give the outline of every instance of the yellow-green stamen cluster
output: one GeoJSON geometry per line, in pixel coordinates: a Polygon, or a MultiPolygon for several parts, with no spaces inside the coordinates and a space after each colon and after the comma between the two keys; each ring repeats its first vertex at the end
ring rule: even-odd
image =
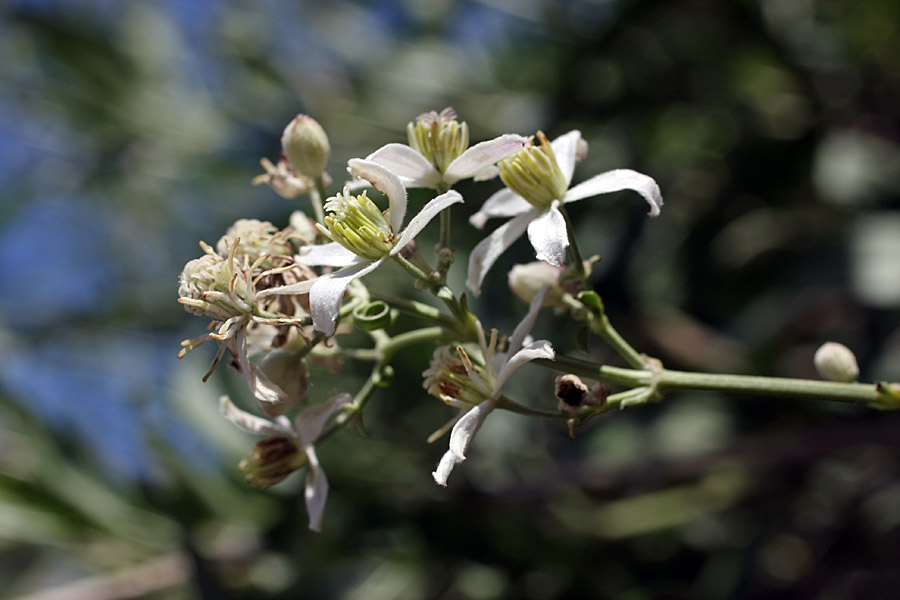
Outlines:
{"type": "Polygon", "coordinates": [[[568,188],[568,183],[558,164],[551,146],[544,133],[539,131],[536,136],[541,144],[527,146],[512,156],[499,162],[500,177],[507,186],[537,208],[546,209],[550,207],[554,200],[562,200],[568,188]]]}
{"type": "Polygon", "coordinates": [[[324,220],[326,225],[316,224],[320,231],[355,254],[371,260],[381,259],[394,247],[395,241],[394,233],[388,220],[365,192],[357,196],[352,196],[346,191],[327,200],[324,208],[331,213],[324,220]]]}
{"type": "Polygon", "coordinates": [[[469,142],[468,128],[465,122],[459,123],[452,108],[447,107],[438,114],[434,111],[420,115],[415,122],[408,123],[407,128],[409,146],[418,151],[430,161],[440,173],[444,173],[450,164],[468,148],[469,142]]]}
{"type": "Polygon", "coordinates": [[[435,350],[429,368],[423,372],[424,381],[423,386],[429,394],[449,404],[455,404],[459,402],[476,405],[487,399],[487,395],[468,374],[474,371],[479,375],[482,381],[487,381],[487,375],[483,367],[472,362],[463,348],[459,345],[453,350],[447,346],[441,346],[435,350]]]}

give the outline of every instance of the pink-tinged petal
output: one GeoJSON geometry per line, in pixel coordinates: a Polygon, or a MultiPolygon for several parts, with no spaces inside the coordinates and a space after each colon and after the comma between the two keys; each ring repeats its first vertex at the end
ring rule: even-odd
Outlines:
{"type": "Polygon", "coordinates": [[[468,275],[466,285],[478,296],[481,292],[481,285],[485,276],[491,267],[502,254],[507,249],[526,231],[531,220],[543,211],[533,208],[528,212],[517,216],[495,230],[478,244],[472,251],[469,258],[468,275]]]}
{"type": "Polygon", "coordinates": [[[241,410],[233,404],[227,396],[220,397],[220,411],[225,418],[241,429],[250,433],[266,436],[270,436],[274,435],[294,437],[294,432],[288,427],[282,426],[276,423],[241,410]]]}
{"type": "Polygon", "coordinates": [[[351,159],[348,163],[348,168],[353,175],[371,182],[375,188],[387,195],[389,203],[389,216],[392,228],[395,233],[401,230],[407,208],[407,197],[406,190],[399,178],[389,169],[377,163],[361,159],[351,159]]]}
{"type": "Polygon", "coordinates": [[[463,198],[458,192],[451,190],[431,200],[414,216],[401,234],[389,254],[392,256],[398,253],[436,216],[443,210],[453,204],[463,202],[463,198]]]}
{"type": "Polygon", "coordinates": [[[308,408],[295,417],[294,426],[302,446],[313,445],[321,433],[327,420],[336,412],[340,410],[352,401],[352,396],[348,393],[339,393],[322,403],[308,408]]]}
{"type": "Polygon", "coordinates": [[[502,368],[498,374],[493,397],[498,399],[505,384],[515,371],[528,362],[537,359],[555,359],[555,353],[550,342],[546,340],[539,340],[526,345],[511,357],[502,368]]]}
{"type": "Polygon", "coordinates": [[[554,205],[548,210],[530,222],[527,228],[529,239],[536,252],[536,257],[554,266],[561,266],[565,264],[566,249],[569,244],[565,220],[556,206],[555,200],[554,205]]]}
{"type": "Polygon", "coordinates": [[[328,481],[316,455],[314,447],[310,446],[305,448],[309,463],[304,494],[309,520],[309,530],[320,531],[329,489],[328,481]]]}
{"type": "Polygon", "coordinates": [[[363,262],[350,266],[328,275],[317,278],[314,282],[309,294],[310,304],[310,311],[315,329],[322,332],[327,336],[333,335],[335,330],[336,322],[345,291],[350,282],[369,273],[379,266],[385,259],[372,262],[363,262]]]}
{"type": "Polygon", "coordinates": [[[557,163],[565,177],[567,182],[571,182],[574,171],[578,153],[579,142],[581,139],[581,133],[577,130],[573,130],[558,137],[551,142],[551,146],[556,157],[557,163]]]}
{"type": "Polygon", "coordinates": [[[491,180],[499,176],[499,168],[493,165],[477,171],[472,177],[473,181],[478,182],[486,181],[491,180]]]}
{"type": "Polygon", "coordinates": [[[528,142],[528,138],[514,134],[505,134],[491,140],[481,142],[469,148],[453,161],[449,165],[444,175],[444,181],[452,185],[457,181],[471,177],[524,147],[528,142]]]}
{"type": "Polygon", "coordinates": [[[479,211],[472,215],[469,220],[472,225],[478,229],[482,229],[488,219],[496,217],[511,217],[528,211],[534,207],[520,196],[508,188],[503,188],[489,197],[482,206],[479,211]]]}
{"type": "Polygon", "coordinates": [[[530,303],[528,312],[522,320],[517,326],[509,340],[509,347],[507,351],[507,355],[512,355],[520,350],[525,339],[531,331],[541,308],[545,297],[549,289],[549,285],[545,284],[535,295],[530,303]]]}
{"type": "Polygon", "coordinates": [[[436,469],[432,474],[434,479],[437,484],[446,487],[448,479],[454,467],[462,461],[452,452],[448,450],[442,457],[436,469]]]}
{"type": "Polygon", "coordinates": [[[420,153],[409,146],[396,143],[392,143],[384,146],[368,156],[366,160],[379,164],[391,170],[409,187],[424,187],[435,188],[441,179],[440,173],[436,170],[432,163],[420,153]]]}
{"type": "Polygon", "coordinates": [[[365,260],[355,254],[337,242],[333,242],[325,244],[300,247],[298,255],[294,258],[297,263],[310,266],[320,266],[343,267],[365,260]]]}
{"type": "Polygon", "coordinates": [[[633,190],[642,196],[650,205],[651,209],[648,215],[658,217],[663,201],[660,190],[655,180],[648,176],[629,169],[619,169],[597,175],[585,181],[570,189],[566,194],[564,200],[565,204],[596,195],[626,190],[633,190]]]}

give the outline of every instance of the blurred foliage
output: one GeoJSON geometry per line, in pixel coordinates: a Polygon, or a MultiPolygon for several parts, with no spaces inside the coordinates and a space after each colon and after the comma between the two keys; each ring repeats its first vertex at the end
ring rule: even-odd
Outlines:
{"type": "MultiPolygon", "coordinates": [[[[866,380],[900,378],[900,8],[896,1],[529,0],[328,2],[114,2],[107,0],[19,0],[0,6],[0,594],[12,598],[339,598],[348,599],[651,598],[893,598],[900,587],[900,440],[897,416],[854,407],[693,394],[604,418],[572,441],[560,427],[503,414],[489,420],[470,458],[445,491],[428,476],[442,451],[423,440],[448,417],[446,407],[425,397],[419,382],[428,352],[403,353],[392,388],[379,393],[366,415],[367,437],[351,429],[335,435],[319,452],[333,486],[322,535],[307,532],[296,476],[264,494],[244,485],[234,465],[253,443],[217,415],[215,397],[242,385],[232,373],[199,383],[210,354],[174,361],[179,342],[203,327],[175,304],[175,278],[202,240],[213,243],[237,217],[285,221],[295,205],[249,183],[262,157],[276,158],[281,128],[298,112],[310,113],[327,128],[334,148],[331,172],[340,181],[346,160],[403,138],[405,123],[423,111],[453,106],[478,140],[505,132],[558,134],[579,127],[592,148],[575,177],[626,166],[655,176],[667,201],[662,217],[649,223],[640,202],[624,195],[573,206],[583,251],[604,256],[594,275],[609,313],[628,340],[673,367],[814,378],[811,355],[825,339],[853,347],[866,380]]],[[[507,331],[522,314],[500,276],[488,280],[478,314],[490,325],[507,331]]],[[[337,376],[319,379],[314,394],[323,397],[365,375],[350,363],[337,376]]],[[[502,258],[495,272],[532,258],[526,241],[502,258]]],[[[469,215],[492,188],[461,186],[469,215]]],[[[512,382],[509,395],[539,402],[524,376],[512,382]]],[[[576,333],[546,316],[540,325],[560,339],[576,333]]],[[[479,233],[458,226],[459,248],[471,247],[479,233]]],[[[452,275],[462,290],[463,253],[452,275]]],[[[390,288],[391,274],[373,280],[390,288]]]]}

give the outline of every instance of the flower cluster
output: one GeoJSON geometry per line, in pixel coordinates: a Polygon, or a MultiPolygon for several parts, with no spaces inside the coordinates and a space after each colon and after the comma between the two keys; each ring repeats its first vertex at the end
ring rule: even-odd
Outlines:
{"type": "MultiPolygon", "coordinates": [[[[280,230],[270,223],[244,219],[236,222],[214,247],[201,243],[204,255],[187,263],[180,278],[179,299],[187,311],[211,319],[209,333],[183,342],[181,356],[212,339],[219,347],[208,376],[229,350],[232,367],[242,373],[262,416],[240,409],[225,396],[220,402],[223,415],[244,430],[263,436],[240,466],[253,486],[269,487],[301,468],[308,468],[305,495],[311,529],[321,525],[329,485],[315,452],[330,419],[335,429],[357,415],[379,385],[384,385],[391,358],[401,344],[444,342],[434,350],[430,368],[423,374],[426,391],[460,412],[430,439],[451,430],[449,445],[432,476],[443,487],[454,467],[463,461],[477,431],[491,411],[518,405],[502,396],[505,384],[524,363],[539,359],[552,362],[556,355],[549,340],[531,341],[529,334],[542,307],[577,303],[574,294],[586,285],[566,269],[566,255],[575,238],[563,205],[588,197],[621,190],[636,190],[651,206],[650,215],[658,215],[663,200],[653,179],[630,170],[612,170],[570,187],[576,162],[586,157],[587,145],[577,130],[550,141],[541,131],[531,138],[511,132],[470,146],[468,126],[450,109],[422,114],[407,125],[407,144],[393,143],[347,163],[348,182],[326,199],[331,146],[323,128],[309,116],[299,115],[283,130],[281,155],[277,163],[261,160],[266,172],[253,181],[267,184],[286,199],[308,194],[317,222],[313,223],[301,212],[295,213],[288,228],[280,230]],[[495,328],[488,332],[469,307],[464,294],[455,294],[444,282],[452,261],[449,218],[464,197],[451,187],[463,179],[488,180],[498,176],[505,186],[474,212],[469,221],[480,230],[492,217],[513,217],[470,251],[466,284],[476,295],[496,259],[526,231],[539,263],[514,267],[509,286],[531,306],[512,336],[502,339],[495,328]],[[307,397],[312,361],[338,363],[344,353],[366,350],[379,367],[355,396],[342,389],[318,403],[307,397]],[[399,299],[372,292],[362,279],[389,261],[413,276],[416,290],[428,290],[449,309],[449,314],[408,297],[399,299]],[[415,239],[435,218],[440,218],[439,268],[433,269],[419,251],[415,239]],[[375,350],[343,349],[333,340],[353,322],[372,337],[375,350]],[[398,310],[438,325],[392,336],[388,331],[398,310]],[[409,187],[433,189],[434,196],[407,219],[409,187]]],[[[577,408],[566,406],[563,417],[578,416],[577,408]]]]}

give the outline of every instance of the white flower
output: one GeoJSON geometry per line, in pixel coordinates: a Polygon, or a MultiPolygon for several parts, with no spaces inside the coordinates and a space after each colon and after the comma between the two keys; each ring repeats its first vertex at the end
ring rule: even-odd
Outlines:
{"type": "Polygon", "coordinates": [[[490,217],[514,217],[480,242],[470,254],[467,285],[478,295],[486,273],[503,252],[527,230],[529,239],[537,254],[537,258],[556,266],[563,266],[569,241],[565,221],[559,209],[560,204],[573,202],[596,195],[630,189],[644,197],[651,206],[650,215],[657,216],[663,203],[659,187],[651,177],[626,169],[619,169],[599,174],[569,189],[579,148],[584,146],[579,130],[573,130],[557,138],[551,143],[539,132],[540,145],[527,147],[499,164],[501,177],[508,187],[493,194],[469,221],[480,230],[490,217]]]}
{"type": "MultiPolygon", "coordinates": [[[[464,460],[470,443],[489,413],[494,409],[508,379],[525,363],[540,358],[553,359],[555,354],[550,342],[546,340],[530,341],[528,337],[548,289],[546,285],[533,299],[527,314],[515,329],[506,352],[496,352],[497,330],[492,330],[489,342],[479,321],[477,327],[484,367],[471,361],[461,346],[457,347],[459,359],[455,360],[445,347],[439,348],[429,369],[424,373],[426,390],[450,405],[461,409],[459,416],[448,424],[452,424],[449,446],[432,475],[439,485],[446,486],[447,480],[456,464],[464,460]]],[[[430,441],[447,430],[445,425],[430,441]]]]}
{"type": "Polygon", "coordinates": [[[382,165],[362,159],[351,159],[348,164],[352,174],[368,181],[388,197],[389,209],[382,214],[365,195],[351,196],[346,188],[343,193],[328,200],[324,208],[332,213],[325,219],[327,227],[319,226],[320,230],[336,241],[329,244],[302,247],[296,261],[302,265],[317,266],[344,267],[339,270],[311,281],[265,290],[259,293],[260,298],[275,294],[297,294],[309,291],[310,311],[315,329],[329,336],[334,334],[338,314],[345,290],[352,281],[373,271],[388,259],[398,254],[440,211],[453,204],[463,202],[462,195],[452,190],[433,199],[401,230],[407,209],[406,191],[398,176],[382,165]]]}
{"type": "Polygon", "coordinates": [[[497,175],[497,170],[494,166],[498,161],[523,148],[528,142],[528,138],[514,134],[508,134],[468,147],[468,130],[465,122],[459,123],[452,109],[448,107],[439,113],[433,112],[421,114],[414,123],[408,123],[409,145],[390,143],[377,150],[365,159],[386,167],[395,173],[407,187],[422,187],[438,189],[441,183],[450,186],[460,180],[473,177],[477,180],[489,179],[497,175]]]}
{"type": "MultiPolygon", "coordinates": [[[[280,416],[272,420],[265,419],[246,412],[236,407],[226,395],[220,398],[220,409],[224,416],[238,427],[251,433],[283,439],[290,443],[296,442],[308,461],[309,467],[304,494],[309,518],[309,528],[319,532],[329,488],[327,478],[319,463],[315,451],[315,443],[329,417],[352,401],[350,394],[340,393],[321,404],[308,408],[297,415],[292,422],[286,416],[280,416]]],[[[248,477],[252,482],[253,475],[252,471],[248,471],[248,477]]]]}

